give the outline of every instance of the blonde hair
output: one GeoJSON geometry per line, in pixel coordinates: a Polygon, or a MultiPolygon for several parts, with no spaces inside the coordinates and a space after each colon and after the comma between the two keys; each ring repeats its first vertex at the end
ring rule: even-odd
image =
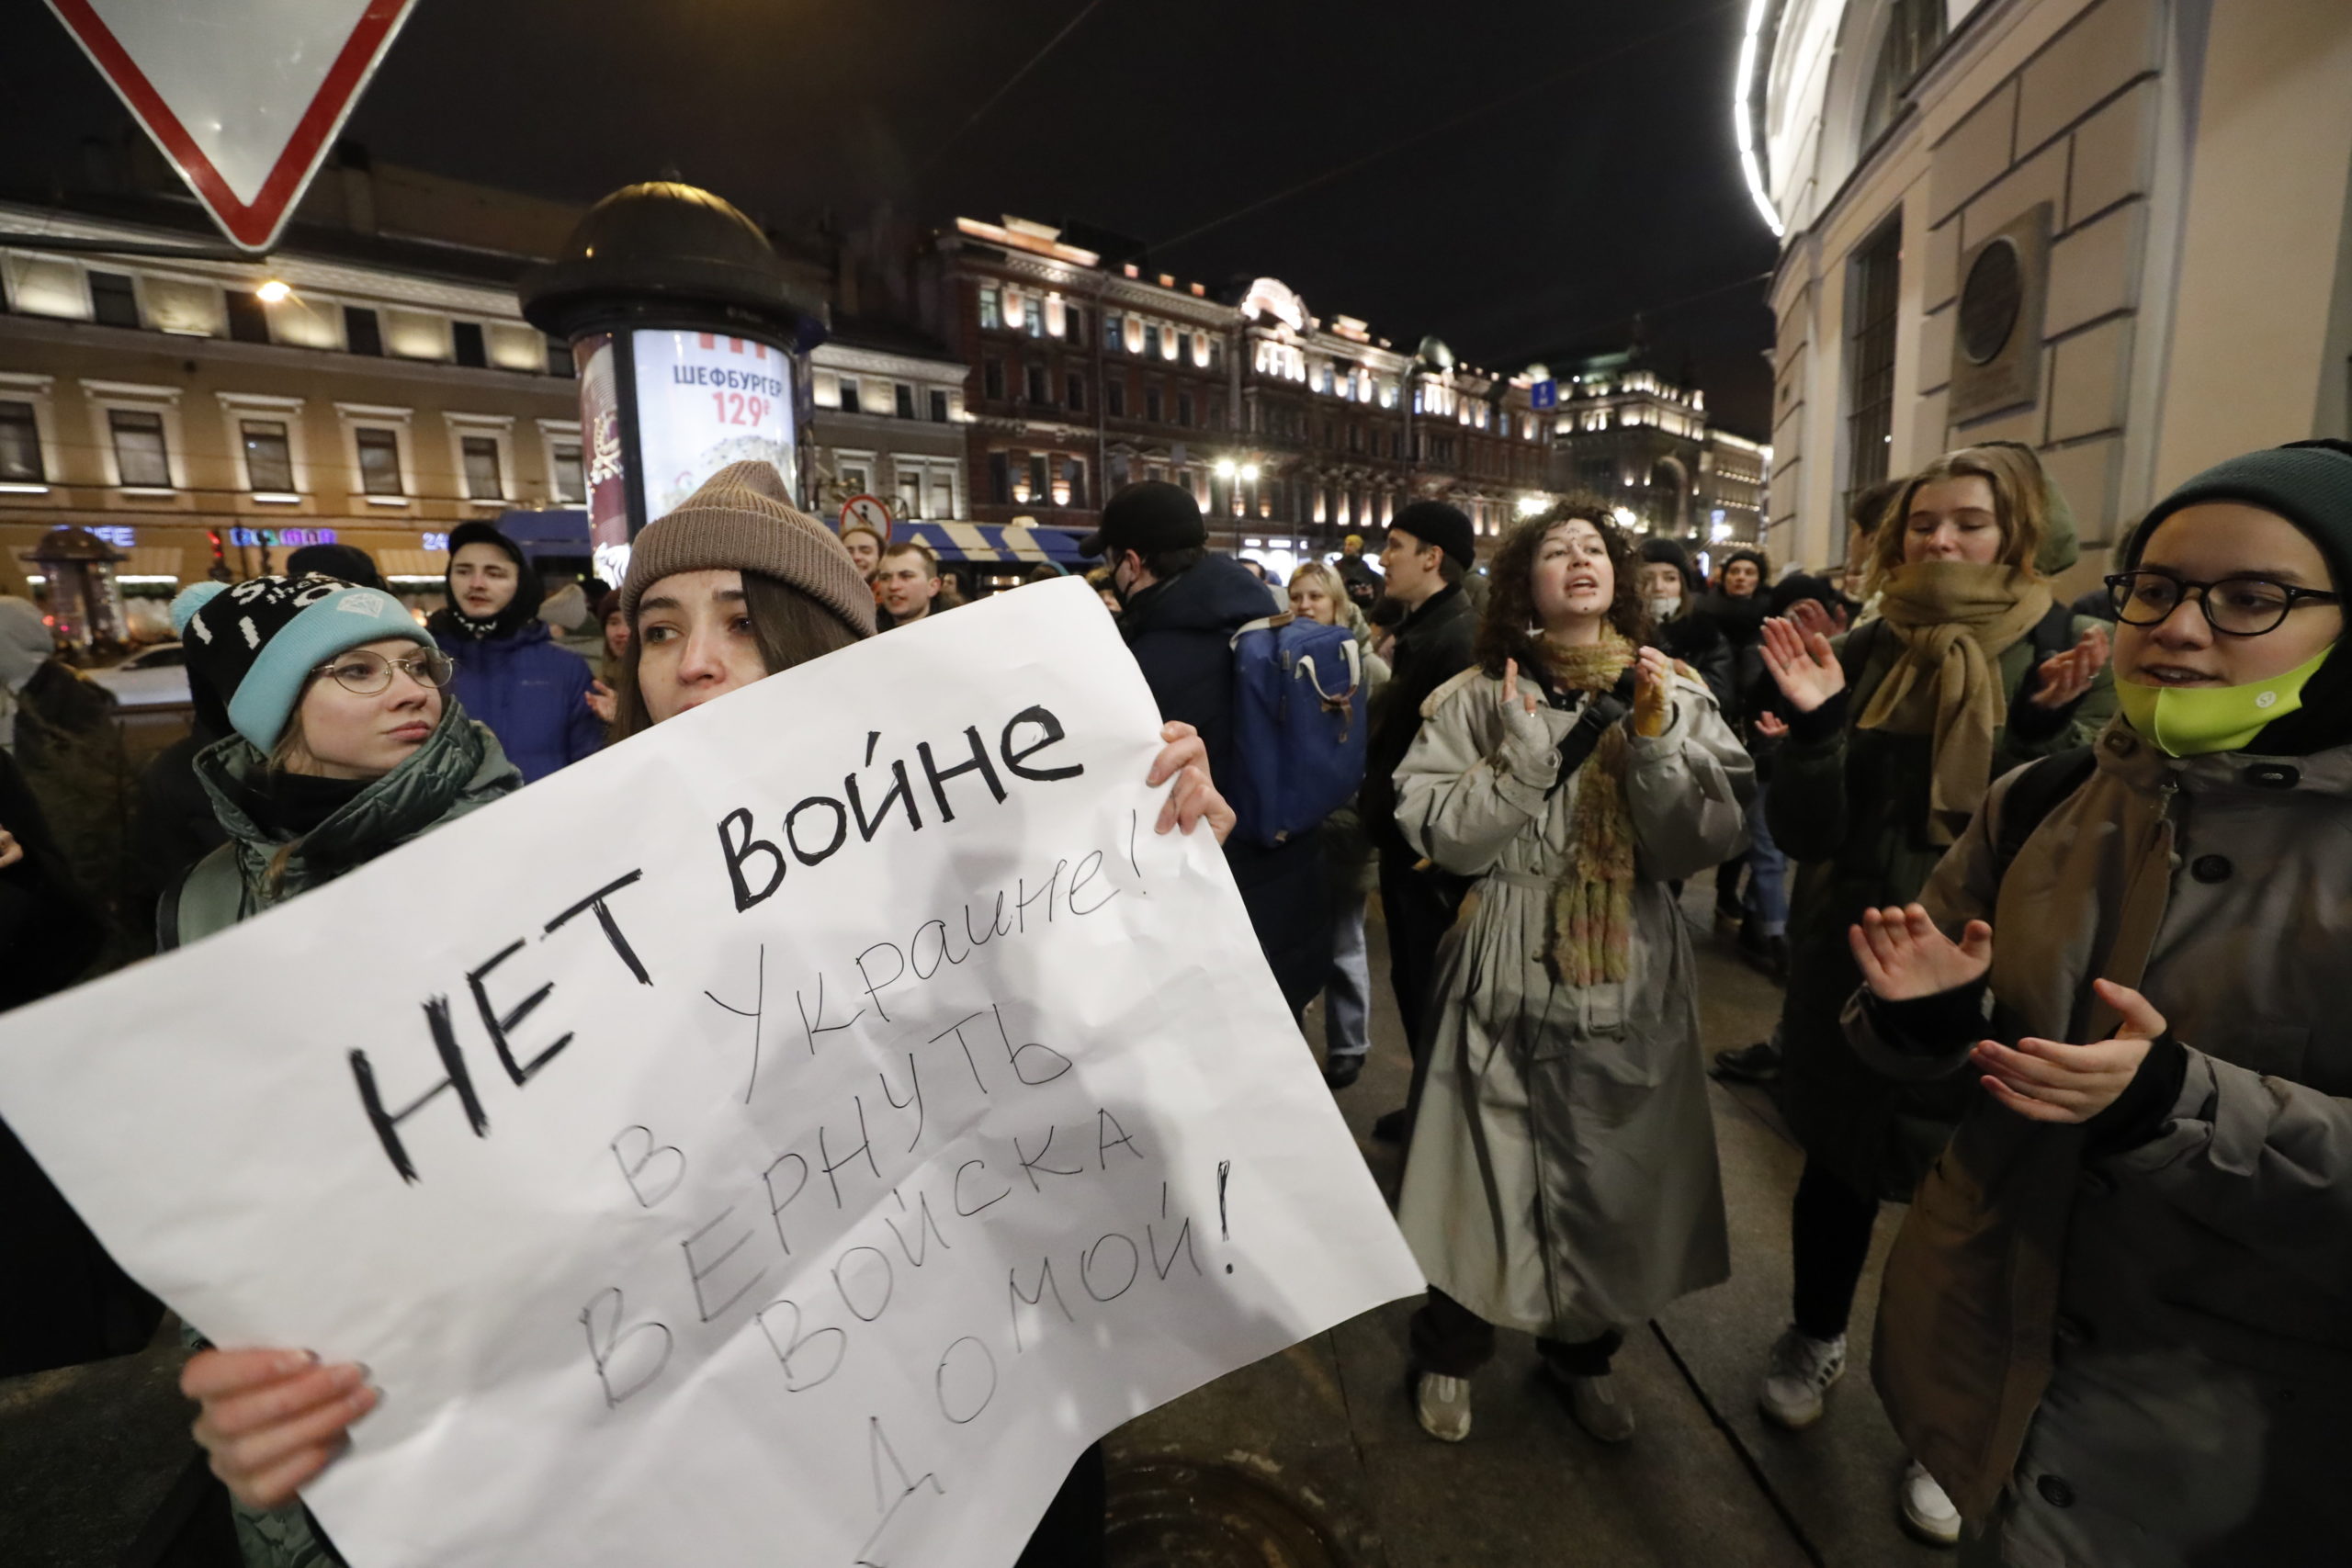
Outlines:
{"type": "Polygon", "coordinates": [[[1995,514],[2003,536],[1998,561],[2038,578],[2035,558],[2049,525],[2048,483],[2037,458],[2025,448],[2005,445],[1961,448],[1946,453],[1900,483],[1871,540],[1871,586],[1875,587],[1904,562],[1908,517],[1918,491],[1928,484],[1960,478],[1984,479],[1993,495],[1995,514]]]}
{"type": "Polygon", "coordinates": [[[1291,575],[1286,587],[1295,587],[1304,580],[1311,581],[1320,588],[1333,604],[1335,614],[1344,625],[1346,607],[1351,604],[1344,581],[1335,569],[1321,560],[1308,560],[1299,565],[1291,575]]]}

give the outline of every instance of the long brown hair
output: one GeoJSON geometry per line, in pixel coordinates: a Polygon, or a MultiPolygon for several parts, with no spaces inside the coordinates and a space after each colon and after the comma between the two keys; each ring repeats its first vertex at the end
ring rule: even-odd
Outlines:
{"type": "Polygon", "coordinates": [[[1511,527],[1489,567],[1490,591],[1474,646],[1478,665],[1489,677],[1501,678],[1506,660],[1515,660],[1523,671],[1544,671],[1548,665],[1532,592],[1532,569],[1543,539],[1556,526],[1574,520],[1591,523],[1602,538],[1614,580],[1614,593],[1606,619],[1613,628],[1637,645],[1646,639],[1651,630],[1640,590],[1638,552],[1612,521],[1608,506],[1595,496],[1569,497],[1549,513],[1511,527]]]}
{"type": "Polygon", "coordinates": [[[1919,490],[1929,483],[1963,477],[1984,478],[1991,491],[2003,543],[1998,561],[2039,577],[2034,561],[2048,526],[2048,481],[2036,457],[2023,446],[2006,444],[1960,448],[1945,454],[1905,479],[1885,509],[1871,543],[1871,581],[1874,586],[1904,563],[1909,514],[1919,490]]]}
{"type": "MultiPolygon", "coordinates": [[[[832,613],[804,593],[779,580],[752,570],[741,571],[746,607],[766,673],[771,675],[855,643],[861,637],[832,613]]],[[[654,722],[644,703],[639,674],[643,642],[633,616],[629,641],[622,656],[611,740],[622,739],[652,727],[654,722]]]]}

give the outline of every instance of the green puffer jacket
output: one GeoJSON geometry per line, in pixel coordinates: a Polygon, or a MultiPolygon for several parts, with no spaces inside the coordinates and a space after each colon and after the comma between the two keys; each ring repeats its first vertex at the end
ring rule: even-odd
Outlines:
{"type": "MultiPolygon", "coordinates": [[[[1787,741],[1777,755],[1766,818],[1775,841],[1792,862],[1791,973],[1781,1025],[1783,1062],[1776,1095],[1781,1112],[1811,1161],[1826,1165],[1856,1191],[1905,1201],[1978,1090],[1966,1074],[1928,1084],[1898,1084],[1860,1063],[1846,1042],[1840,1014],[1861,981],[1847,935],[1866,908],[1915,901],[1946,852],[1928,832],[1932,750],[1930,737],[1856,729],[1854,722],[1901,655],[1902,644],[1886,625],[1873,620],[1836,640],[1848,677],[1844,726],[1828,738],[1787,741]]],[[[2066,721],[2047,738],[2030,742],[2002,729],[1995,736],[1993,779],[2041,756],[2088,744],[2117,709],[2110,671],[2103,669],[2066,721]]],[[[1997,660],[2006,705],[2014,699],[2052,637],[2029,636],[2004,651],[1997,660]]],[[[2076,615],[2065,644],[2100,623],[2076,615]]]]}
{"type": "MultiPolygon", "coordinates": [[[[250,806],[266,784],[267,759],[242,737],[232,735],[198,753],[192,762],[230,840],[199,862],[167,899],[159,922],[164,946],[193,942],[343,874],[435,827],[519,790],[524,781],[487,728],[468,718],[455,698],[448,698],[437,727],[423,746],[392,772],[375,781],[300,840],[283,840],[256,823],[250,806]]],[[[342,1562],[300,1503],[270,1511],[232,1503],[236,1532],[246,1568],[341,1568],[342,1562]]],[[[183,1326],[192,1348],[203,1346],[183,1326]]]]}

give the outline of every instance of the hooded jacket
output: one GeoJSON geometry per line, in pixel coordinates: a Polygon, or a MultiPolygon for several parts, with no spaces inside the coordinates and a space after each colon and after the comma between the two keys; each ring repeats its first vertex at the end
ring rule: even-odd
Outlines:
{"type": "Polygon", "coordinates": [[[1967,1115],[1918,1191],[1886,1267],[1874,1347],[1874,1376],[1896,1428],[1972,1521],[1994,1517],[2002,1562],[2018,1564],[2295,1568],[2344,1562],[2352,1513],[2342,1469],[2352,1438],[2352,1038],[2335,1023],[2352,1013],[2352,968],[2343,962],[2343,888],[2352,874],[2352,745],[2277,759],[2240,752],[2168,759],[2118,719],[2099,738],[2092,776],[2052,809],[2001,875],[1999,822],[2016,776],[2001,782],[1927,886],[1922,902],[1949,933],[1979,917],[1995,926],[1990,1035],[2096,1042],[2113,1031],[2088,982],[2102,976],[2142,991],[2181,1042],[2186,1068],[2146,1143],[2103,1149],[2096,1129],[2035,1123],[2004,1110],[1966,1074],[1967,1043],[1944,1051],[1891,1040],[1867,1009],[1847,1013],[1853,1047],[1876,1067],[1905,1079],[1955,1077],[1970,1090],[1967,1115]]]}
{"type": "MultiPolygon", "coordinates": [[[[1225,792],[1234,763],[1232,637],[1243,625],[1272,615],[1265,585],[1231,558],[1210,555],[1174,577],[1152,584],[1129,597],[1119,624],[1164,719],[1189,723],[1198,730],[1207,750],[1213,781],[1225,792]]],[[[1265,955],[1295,1013],[1319,990],[1329,954],[1328,904],[1315,834],[1304,834],[1270,851],[1233,839],[1224,849],[1265,955]]]]}
{"type": "Polygon", "coordinates": [[[450,692],[466,709],[489,728],[527,784],[594,753],[602,746],[605,726],[585,703],[593,676],[585,660],[552,643],[547,624],[532,618],[510,634],[476,640],[435,617],[432,628],[439,645],[458,664],[450,692]]]}

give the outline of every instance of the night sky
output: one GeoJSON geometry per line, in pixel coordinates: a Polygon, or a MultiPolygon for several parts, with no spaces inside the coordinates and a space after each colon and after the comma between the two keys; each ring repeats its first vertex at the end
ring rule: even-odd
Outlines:
{"type": "MultiPolygon", "coordinates": [[[[1505,369],[1537,355],[1622,344],[1641,310],[1656,364],[1671,375],[1690,356],[1717,419],[1747,434],[1766,434],[1770,326],[1761,283],[1776,247],[1745,194],[1732,141],[1729,102],[1743,0],[1566,0],[1413,6],[1351,0],[422,0],[347,129],[381,160],[581,202],[670,166],[770,222],[859,216],[882,201],[929,225],[963,214],[1088,223],[1147,242],[1158,268],[1213,286],[1267,273],[1285,280],[1321,315],[1353,314],[1402,346],[1435,333],[1468,362],[1505,369]],[[1066,26],[1069,32],[979,118],[970,118],[1066,26]]],[[[44,7],[10,0],[0,57],[0,133],[9,188],[40,188],[72,168],[78,137],[119,130],[128,117],[44,7]]]]}

